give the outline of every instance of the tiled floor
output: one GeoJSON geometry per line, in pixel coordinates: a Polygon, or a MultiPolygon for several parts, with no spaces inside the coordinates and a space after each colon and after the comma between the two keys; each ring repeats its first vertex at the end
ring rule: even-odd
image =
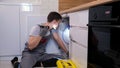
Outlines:
{"type": "Polygon", "coordinates": [[[3,60],[5,61],[1,60],[0,63],[0,68],[13,68],[11,62],[7,60],[3,60]]]}
{"type": "MultiPolygon", "coordinates": [[[[7,60],[0,60],[0,68],[13,68],[11,62],[7,60]]],[[[49,68],[58,68],[56,67],[46,67],[49,68]]],[[[34,67],[37,68],[45,68],[43,67],[34,67]]]]}
{"type": "MultiPolygon", "coordinates": [[[[14,58],[15,57],[0,57],[0,68],[13,68],[13,67],[10,60],[14,58]]],[[[20,63],[21,57],[21,56],[18,56],[18,60],[20,63]]],[[[56,67],[44,67],[47,68],[58,68],[56,67]]],[[[34,67],[37,68],[45,68],[43,67],[34,67]]]]}

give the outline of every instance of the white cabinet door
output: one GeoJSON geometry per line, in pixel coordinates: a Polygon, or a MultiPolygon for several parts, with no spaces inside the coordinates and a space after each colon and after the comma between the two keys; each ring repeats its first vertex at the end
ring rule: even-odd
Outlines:
{"type": "Polygon", "coordinates": [[[72,42],[72,51],[71,58],[74,62],[76,64],[77,68],[87,68],[87,48],[82,47],[82,46],[72,42]]]}
{"type": "Polygon", "coordinates": [[[20,30],[19,27],[19,6],[7,5],[0,5],[0,56],[12,55],[16,55],[20,54],[20,43],[19,45],[20,41],[20,36],[19,33],[20,35],[19,30],[20,30]]]}
{"type": "Polygon", "coordinates": [[[75,26],[88,27],[86,26],[88,23],[88,12],[90,11],[86,10],[82,10],[82,11],[71,13],[69,14],[70,18],[70,24],[71,26],[75,26]]]}
{"type": "Polygon", "coordinates": [[[87,47],[88,40],[87,42],[88,38],[88,29],[86,25],[88,24],[88,10],[82,10],[82,11],[71,13],[69,14],[70,20],[70,26],[71,26],[70,30],[71,42],[72,42],[71,46],[70,50],[71,48],[70,52],[71,58],[75,63],[77,67],[78,68],[87,68],[87,49],[88,45],[87,47]]]}
{"type": "Polygon", "coordinates": [[[83,47],[87,48],[87,44],[88,40],[87,42],[88,36],[88,29],[87,28],[85,29],[80,28],[76,27],[72,27],[74,28],[70,28],[70,33],[72,40],[76,41],[77,43],[83,45],[83,47]]]}

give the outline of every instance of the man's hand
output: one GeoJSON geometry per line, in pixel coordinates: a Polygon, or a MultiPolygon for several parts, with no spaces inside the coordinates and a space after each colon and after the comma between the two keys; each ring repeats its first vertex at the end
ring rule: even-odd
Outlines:
{"type": "Polygon", "coordinates": [[[69,52],[66,53],[68,60],[69,58],[69,52]]]}
{"type": "Polygon", "coordinates": [[[41,26],[40,31],[40,36],[43,36],[41,37],[45,36],[48,31],[49,28],[46,26],[41,26]]]}

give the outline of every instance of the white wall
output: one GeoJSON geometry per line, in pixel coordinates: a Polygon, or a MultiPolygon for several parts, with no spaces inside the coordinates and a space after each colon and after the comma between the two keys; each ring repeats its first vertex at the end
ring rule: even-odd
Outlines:
{"type": "Polygon", "coordinates": [[[29,28],[31,27],[30,24],[32,23],[36,24],[33,22],[29,23],[31,22],[28,21],[30,17],[37,18],[37,20],[36,18],[37,23],[40,22],[38,23],[42,22],[38,19],[40,17],[46,17],[50,11],[58,11],[58,0],[40,0],[41,2],[27,2],[30,4],[31,8],[31,11],[24,11],[23,12],[21,3],[28,3],[26,2],[28,1],[16,1],[16,2],[13,0],[14,1],[5,0],[1,0],[0,3],[0,26],[2,26],[0,30],[0,32],[4,33],[4,34],[0,36],[1,37],[3,38],[1,40],[7,39],[8,40],[3,41],[5,42],[4,44],[2,40],[1,42],[0,40],[0,60],[3,60],[12,59],[8,57],[14,57],[16,55],[21,55],[21,53],[24,47],[24,43],[27,41],[28,37],[29,28]],[[5,30],[9,33],[5,34],[4,30],[5,28],[8,28],[5,30]],[[13,30],[12,34],[11,31],[11,30],[13,30]],[[12,43],[12,44],[10,43],[11,41],[12,43]],[[17,7],[15,8],[12,7],[17,7]],[[9,23],[10,25],[7,24],[9,23]],[[1,8],[2,6],[3,8],[1,8]],[[8,39],[6,38],[10,38],[8,39]],[[4,9],[4,12],[3,10],[4,9]],[[5,19],[2,19],[3,18],[5,19]],[[2,21],[3,20],[5,21],[2,21]],[[7,27],[4,27],[5,26],[7,27]]]}
{"type": "Polygon", "coordinates": [[[19,23],[19,6],[12,6],[4,5],[0,5],[0,56],[5,55],[16,55],[14,54],[18,55],[20,51],[19,47],[20,45],[20,41],[19,43],[20,39],[20,33],[19,30],[20,30],[19,26],[20,28],[19,23]],[[8,10],[9,8],[9,12],[5,10],[8,10]],[[14,47],[16,48],[13,48],[14,47]]]}

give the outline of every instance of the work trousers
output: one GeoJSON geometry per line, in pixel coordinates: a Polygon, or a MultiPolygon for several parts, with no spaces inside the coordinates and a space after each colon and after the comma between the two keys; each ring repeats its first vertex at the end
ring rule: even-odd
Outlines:
{"type": "Polygon", "coordinates": [[[36,63],[38,61],[42,61],[40,62],[54,58],[59,58],[63,59],[65,58],[61,55],[50,54],[44,53],[41,54],[37,53],[23,52],[20,65],[20,68],[33,68],[33,67],[36,63]]]}

